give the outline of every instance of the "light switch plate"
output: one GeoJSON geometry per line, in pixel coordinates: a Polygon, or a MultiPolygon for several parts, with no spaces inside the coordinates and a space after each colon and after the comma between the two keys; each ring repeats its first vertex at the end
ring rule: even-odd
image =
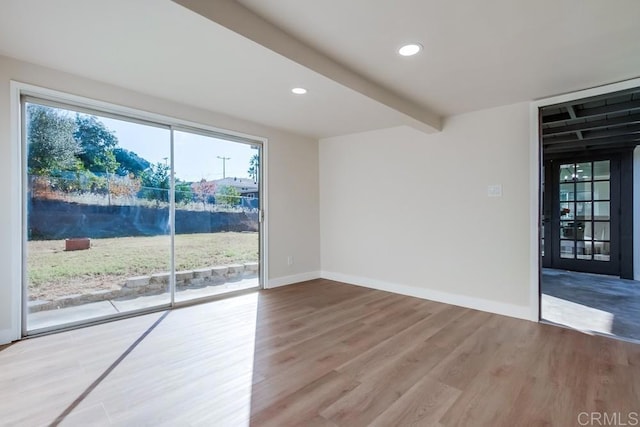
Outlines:
{"type": "Polygon", "coordinates": [[[491,184],[493,185],[488,185],[487,193],[489,197],[502,197],[502,185],[500,184],[491,184]]]}

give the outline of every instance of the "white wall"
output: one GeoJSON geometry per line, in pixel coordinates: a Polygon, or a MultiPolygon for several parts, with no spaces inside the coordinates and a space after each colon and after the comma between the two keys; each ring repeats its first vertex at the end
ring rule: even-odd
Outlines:
{"type": "Polygon", "coordinates": [[[529,104],[521,103],[447,118],[442,133],[428,135],[406,127],[394,128],[320,140],[320,205],[322,273],[325,277],[530,319],[530,225],[529,104]],[[504,197],[487,197],[487,187],[491,184],[502,184],[504,197]]]}
{"type": "Polygon", "coordinates": [[[269,244],[269,283],[282,284],[297,278],[316,275],[320,265],[319,246],[319,222],[318,145],[317,141],[216,113],[149,96],[16,60],[0,56],[0,184],[0,200],[5,201],[0,211],[0,344],[14,338],[12,330],[16,316],[12,303],[17,297],[13,291],[16,278],[11,276],[12,265],[20,261],[20,255],[15,253],[18,249],[11,240],[12,230],[19,227],[19,206],[12,205],[10,201],[19,190],[15,178],[17,165],[13,157],[13,142],[10,132],[10,79],[107,102],[208,125],[268,138],[268,142],[269,244]],[[287,255],[294,255],[294,265],[288,266],[286,262],[287,255]]]}

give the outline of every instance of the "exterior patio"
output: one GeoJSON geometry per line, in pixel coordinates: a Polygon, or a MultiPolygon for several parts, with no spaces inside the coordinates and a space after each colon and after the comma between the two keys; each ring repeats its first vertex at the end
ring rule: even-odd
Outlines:
{"type": "Polygon", "coordinates": [[[542,320],[590,333],[596,333],[613,337],[640,342],[640,281],[626,280],[613,276],[600,275],[552,269],[543,269],[541,284],[541,316],[542,320]]]}

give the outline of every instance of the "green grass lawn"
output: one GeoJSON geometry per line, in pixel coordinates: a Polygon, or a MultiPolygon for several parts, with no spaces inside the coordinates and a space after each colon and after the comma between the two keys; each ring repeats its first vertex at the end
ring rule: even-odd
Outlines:
{"type": "MultiPolygon", "coordinates": [[[[84,293],[88,291],[119,288],[128,277],[138,276],[169,271],[170,253],[169,248],[170,238],[166,236],[91,239],[91,249],[65,252],[63,240],[47,241],[28,241],[28,265],[29,295],[30,299],[50,299],[57,296],[84,293]]],[[[185,270],[237,263],[258,261],[259,233],[229,233],[193,234],[175,235],[176,270],[185,270]]]]}

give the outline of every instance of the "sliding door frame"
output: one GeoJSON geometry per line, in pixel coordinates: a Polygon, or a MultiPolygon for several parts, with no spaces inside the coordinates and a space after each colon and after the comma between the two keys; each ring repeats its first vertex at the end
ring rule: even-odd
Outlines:
{"type": "Polygon", "coordinates": [[[233,142],[258,146],[260,155],[259,182],[259,262],[258,289],[266,288],[268,273],[268,219],[267,213],[268,196],[267,192],[268,168],[267,156],[269,139],[128,107],[62,92],[16,81],[10,81],[11,110],[12,168],[13,189],[10,206],[13,232],[11,236],[12,243],[16,250],[12,254],[11,290],[12,300],[12,322],[13,340],[96,324],[119,319],[218,299],[243,293],[239,291],[175,303],[175,213],[174,132],[177,130],[196,133],[233,142]],[[121,314],[98,317],[89,320],[69,323],[59,326],[44,328],[33,331],[27,331],[28,306],[26,256],[27,222],[26,195],[27,156],[24,102],[23,97],[77,111],[165,128],[170,131],[170,148],[171,164],[170,197],[171,251],[170,302],[154,307],[137,310],[121,314]]]}

